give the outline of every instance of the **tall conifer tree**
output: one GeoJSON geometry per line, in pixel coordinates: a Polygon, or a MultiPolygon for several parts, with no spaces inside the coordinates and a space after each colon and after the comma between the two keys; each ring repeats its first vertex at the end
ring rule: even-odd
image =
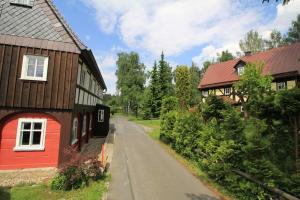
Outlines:
{"type": "Polygon", "coordinates": [[[172,82],[173,77],[172,74],[172,70],[168,63],[166,62],[164,57],[164,53],[162,52],[160,61],[159,62],[159,69],[158,69],[160,88],[161,100],[168,96],[170,96],[174,95],[174,88],[172,82]]]}

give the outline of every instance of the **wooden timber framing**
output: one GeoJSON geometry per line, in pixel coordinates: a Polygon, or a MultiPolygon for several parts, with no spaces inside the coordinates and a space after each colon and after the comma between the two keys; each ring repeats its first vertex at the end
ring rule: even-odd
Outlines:
{"type": "Polygon", "coordinates": [[[76,83],[79,54],[68,52],[63,52],[59,51],[36,48],[15,46],[13,45],[0,44],[0,102],[0,107],[31,108],[63,109],[70,109],[74,108],[75,98],[76,83]],[[20,80],[23,58],[24,55],[40,55],[49,57],[49,63],[48,68],[47,81],[40,81],[20,80]]]}

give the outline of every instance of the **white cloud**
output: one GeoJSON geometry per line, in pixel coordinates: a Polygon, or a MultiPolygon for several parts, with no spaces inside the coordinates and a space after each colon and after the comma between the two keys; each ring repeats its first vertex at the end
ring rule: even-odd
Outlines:
{"type": "MultiPolygon", "coordinates": [[[[287,5],[283,7],[280,3],[276,8],[275,16],[267,14],[270,10],[266,8],[273,5],[263,5],[260,3],[255,3],[251,0],[211,0],[207,1],[195,0],[106,0],[80,0],[86,5],[94,9],[97,21],[102,31],[108,34],[116,33],[128,48],[137,51],[142,55],[147,55],[143,61],[152,66],[153,58],[158,58],[162,50],[165,52],[166,56],[176,57],[189,50],[199,48],[199,55],[192,59],[200,66],[203,61],[215,57],[218,52],[228,49],[232,53],[239,51],[238,41],[244,37],[245,33],[252,29],[257,29],[266,39],[269,35],[270,31],[275,28],[281,31],[286,31],[299,12],[300,8],[300,0],[293,0],[287,5]]],[[[103,68],[112,68],[114,59],[113,55],[105,55],[100,61],[103,68]]]]}

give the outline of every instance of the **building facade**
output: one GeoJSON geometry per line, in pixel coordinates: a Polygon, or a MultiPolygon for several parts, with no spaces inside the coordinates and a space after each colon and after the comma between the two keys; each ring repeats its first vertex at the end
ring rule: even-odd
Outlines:
{"type": "Polygon", "coordinates": [[[78,38],[68,25],[50,0],[0,0],[0,7],[0,170],[49,167],[59,167],[68,160],[65,150],[70,146],[80,151],[93,134],[93,129],[98,120],[94,117],[98,111],[95,106],[102,103],[103,93],[106,89],[106,86],[93,54],[78,38]]]}
{"type": "Polygon", "coordinates": [[[300,79],[300,43],[296,43],[291,45],[273,49],[255,54],[251,55],[247,55],[243,57],[236,59],[220,63],[213,64],[209,66],[201,81],[200,82],[198,87],[201,92],[203,99],[207,97],[211,94],[223,97],[222,98],[226,101],[232,104],[238,105],[240,101],[239,97],[235,94],[235,90],[233,84],[239,80],[240,75],[242,75],[244,68],[247,63],[254,63],[263,64],[263,74],[268,74],[272,75],[273,79],[272,86],[272,90],[276,91],[280,90],[291,89],[295,87],[299,83],[300,79]]]}

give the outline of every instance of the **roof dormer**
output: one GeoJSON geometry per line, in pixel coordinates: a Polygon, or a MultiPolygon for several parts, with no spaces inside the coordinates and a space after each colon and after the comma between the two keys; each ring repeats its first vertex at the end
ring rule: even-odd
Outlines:
{"type": "Polygon", "coordinates": [[[237,75],[241,76],[244,72],[245,66],[246,64],[247,63],[242,60],[240,60],[234,67],[237,74],[237,75]]]}
{"type": "Polygon", "coordinates": [[[10,0],[10,3],[14,5],[16,5],[28,7],[33,7],[34,3],[34,0],[10,0]]]}

